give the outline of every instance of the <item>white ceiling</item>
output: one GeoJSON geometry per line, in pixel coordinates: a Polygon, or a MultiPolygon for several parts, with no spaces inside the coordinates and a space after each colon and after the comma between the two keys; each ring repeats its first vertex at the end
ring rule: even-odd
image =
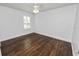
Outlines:
{"type": "MultiPolygon", "coordinates": [[[[19,10],[26,11],[32,13],[34,12],[32,12],[34,3],[0,3],[1,6],[4,6],[17,9],[19,10]]],[[[40,7],[40,13],[42,11],[46,11],[52,9],[53,9],[61,7],[72,4],[73,3],[38,3],[37,5],[41,6],[40,7]]]]}

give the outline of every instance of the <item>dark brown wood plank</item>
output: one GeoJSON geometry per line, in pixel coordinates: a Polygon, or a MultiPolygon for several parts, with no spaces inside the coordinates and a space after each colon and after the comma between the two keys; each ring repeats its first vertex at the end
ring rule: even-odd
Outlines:
{"type": "Polygon", "coordinates": [[[69,42],[67,42],[53,38],[46,36],[35,33],[30,33],[32,34],[25,35],[18,37],[8,40],[1,42],[2,47],[1,45],[1,51],[3,56],[72,56],[72,52],[71,43],[69,42]]]}

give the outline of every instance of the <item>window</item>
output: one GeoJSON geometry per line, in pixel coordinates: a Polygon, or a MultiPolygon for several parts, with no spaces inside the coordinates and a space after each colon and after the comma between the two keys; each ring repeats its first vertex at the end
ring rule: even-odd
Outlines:
{"type": "Polygon", "coordinates": [[[25,16],[23,17],[24,25],[24,29],[30,29],[31,27],[31,23],[30,25],[31,21],[30,23],[30,17],[29,16],[25,16]]]}

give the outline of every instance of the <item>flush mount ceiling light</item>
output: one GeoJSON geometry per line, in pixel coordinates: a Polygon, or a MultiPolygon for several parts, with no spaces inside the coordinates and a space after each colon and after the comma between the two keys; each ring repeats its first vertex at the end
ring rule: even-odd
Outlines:
{"type": "Polygon", "coordinates": [[[33,8],[33,13],[37,14],[38,12],[39,14],[39,6],[35,4],[33,7],[34,9],[33,8]]]}

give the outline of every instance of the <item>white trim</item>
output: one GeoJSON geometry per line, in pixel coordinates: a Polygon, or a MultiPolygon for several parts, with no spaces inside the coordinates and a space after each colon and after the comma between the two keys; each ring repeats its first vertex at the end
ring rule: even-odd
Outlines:
{"type": "Polygon", "coordinates": [[[31,33],[26,33],[13,36],[6,38],[1,39],[0,42],[3,41],[8,40],[14,38],[21,36],[32,33],[34,32],[29,32],[31,33]]]}
{"type": "Polygon", "coordinates": [[[75,54],[73,43],[73,42],[71,42],[72,50],[73,56],[77,56],[75,54]]]}
{"type": "Polygon", "coordinates": [[[35,32],[36,33],[40,34],[51,37],[64,41],[72,43],[70,42],[72,41],[61,37],[60,37],[52,35],[49,35],[45,33],[35,32]]]}

